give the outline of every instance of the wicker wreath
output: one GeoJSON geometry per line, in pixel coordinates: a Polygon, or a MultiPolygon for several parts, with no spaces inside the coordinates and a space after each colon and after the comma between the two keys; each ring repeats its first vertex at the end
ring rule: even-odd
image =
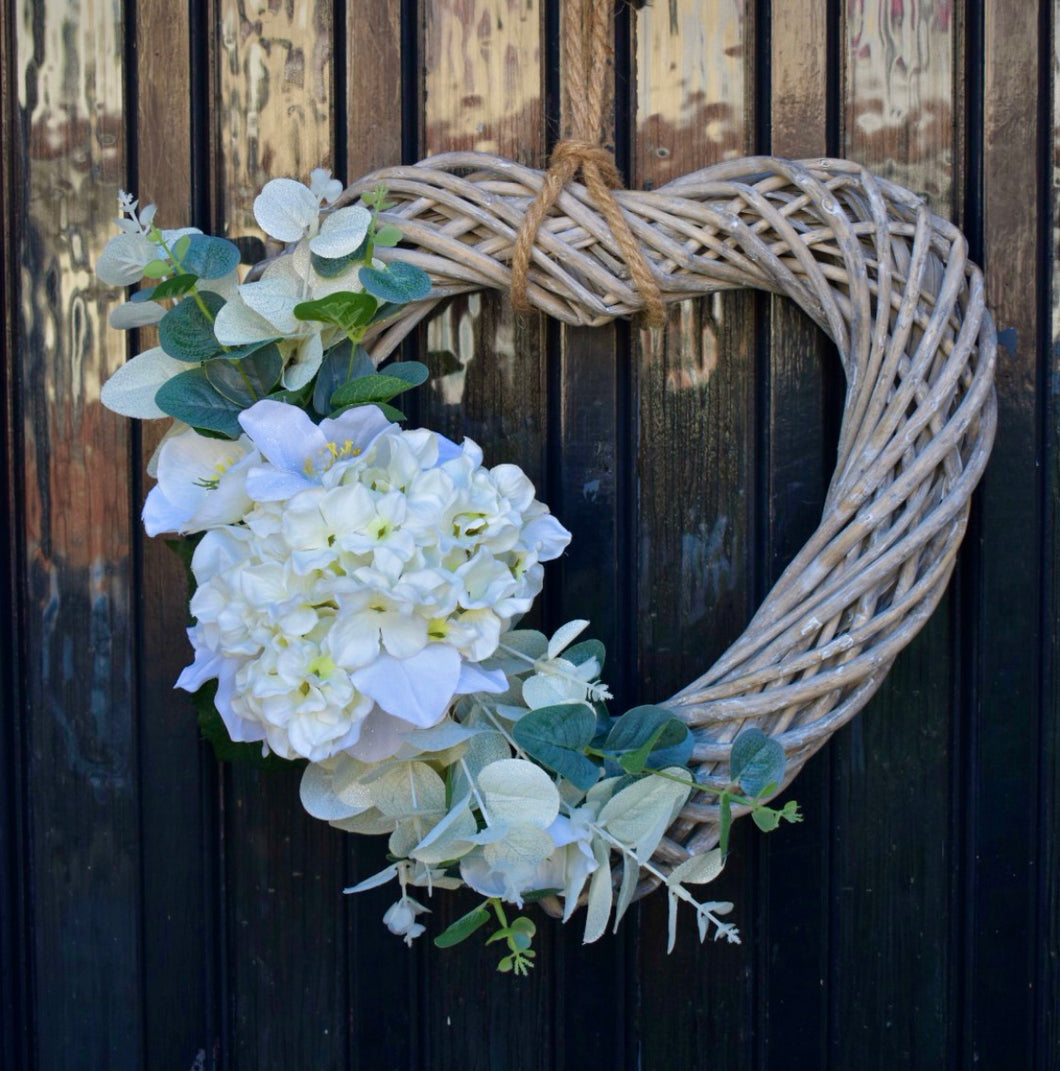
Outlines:
{"type": "MultiPolygon", "coordinates": [[[[730,161],[680,178],[654,192],[616,191],[614,195],[665,302],[745,287],[786,295],[820,325],[838,347],[847,385],[837,460],[818,529],[784,572],[745,630],[717,663],[666,703],[694,729],[697,776],[707,789],[685,807],[655,856],[670,867],[718,841],[718,809],[708,793],[727,784],[730,742],[744,726],[756,725],[780,741],[788,758],[786,784],[829,736],[868,702],[897,655],[923,626],[947,585],[968,517],[970,497],[987,461],[997,421],[993,377],[997,333],[985,305],[982,273],[966,257],[966,242],[954,225],[930,213],[920,197],[843,160],[795,161],[760,157],[730,161]]],[[[413,262],[431,274],[433,293],[375,334],[369,348],[381,359],[438,303],[457,293],[512,286],[512,249],[525,214],[542,187],[546,174],[482,153],[455,153],[377,172],[349,187],[347,200],[383,184],[395,206],[387,215],[405,234],[405,246],[378,255],[413,262]]],[[[644,307],[613,233],[584,187],[569,181],[537,232],[525,291],[531,305],[568,324],[598,325],[644,307]]]]}

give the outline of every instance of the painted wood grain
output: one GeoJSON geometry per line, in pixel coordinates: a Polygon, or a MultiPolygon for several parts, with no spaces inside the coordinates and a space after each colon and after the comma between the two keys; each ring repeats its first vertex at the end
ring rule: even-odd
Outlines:
{"type": "MultiPolygon", "coordinates": [[[[544,155],[544,11],[538,0],[425,0],[420,5],[420,44],[423,74],[420,148],[424,155],[459,149],[500,152],[538,166],[544,155]]],[[[432,377],[419,412],[423,424],[459,440],[466,436],[483,446],[487,464],[514,462],[522,467],[547,499],[543,480],[547,426],[545,333],[541,316],[515,316],[506,296],[494,293],[457,298],[430,320],[420,339],[432,377]]],[[[475,940],[439,955],[428,948],[421,1000],[422,1048],[418,1056],[425,1066],[546,1068],[551,1062],[552,1015],[549,993],[539,980],[552,974],[549,938],[539,941],[537,977],[529,987],[495,972],[498,956],[475,940]]],[[[473,896],[434,897],[431,932],[438,932],[473,906],[473,896]]]]}
{"type": "Polygon", "coordinates": [[[1042,656],[1044,673],[1041,799],[1042,831],[1039,877],[1042,934],[1036,967],[1038,979],[1038,1071],[1060,1064],[1060,626],[1060,402],[1060,187],[1057,182],[1060,170],[1060,2],[1054,0],[1050,13],[1052,19],[1050,124],[1051,226],[1050,358],[1045,367],[1045,433],[1043,445],[1046,521],[1043,561],[1044,623],[1042,630],[1042,656]]]}
{"type": "Polygon", "coordinates": [[[1041,822],[1039,769],[1041,652],[1012,621],[1033,622],[1041,604],[1041,559],[1033,548],[1042,522],[1040,371],[1042,312],[1035,254],[1040,248],[1040,131],[1038,51],[1027,44],[1040,40],[1039,4],[1014,5],[988,0],[982,6],[982,243],[988,302],[998,325],[998,438],[979,494],[982,516],[970,613],[975,656],[967,745],[971,762],[963,804],[967,850],[964,1009],[961,1043],[964,1061],[986,1067],[1002,1061],[1033,1066],[1037,1049],[1033,958],[1013,950],[1039,946],[1036,872],[1041,822]],[[1019,799],[1019,820],[999,801],[1019,799]]]}
{"type": "MultiPolygon", "coordinates": [[[[344,1067],[348,1045],[347,980],[347,906],[341,892],[346,879],[345,836],[305,814],[298,800],[299,768],[268,774],[237,764],[223,772],[228,783],[223,810],[227,1043],[227,1058],[232,1069],[293,1066],[344,1067]]],[[[212,141],[218,148],[215,177],[218,200],[215,210],[225,232],[235,238],[260,233],[252,216],[252,200],[266,180],[283,175],[306,180],[312,167],[331,166],[334,158],[332,5],[319,1],[290,5],[239,0],[217,0],[211,37],[217,96],[211,109],[212,141]]]]}
{"type": "MultiPolygon", "coordinates": [[[[358,1071],[373,1071],[377,1068],[413,1069],[420,1066],[420,1023],[423,1017],[420,977],[430,948],[422,941],[419,947],[409,950],[381,924],[383,914],[397,896],[392,885],[345,899],[349,931],[346,968],[349,1024],[347,1066],[358,1071]]],[[[410,138],[404,128],[403,93],[418,98],[416,85],[402,86],[408,80],[415,82],[415,57],[404,54],[401,5],[382,0],[349,0],[346,12],[346,98],[348,105],[346,145],[337,147],[340,158],[345,147],[348,180],[378,167],[402,163],[402,147],[410,138]]],[[[386,837],[366,837],[345,836],[348,887],[385,867],[386,837]]],[[[405,32],[404,40],[416,35],[405,32]]]]}
{"type": "MultiPolygon", "coordinates": [[[[34,1010],[28,979],[28,947],[31,942],[25,848],[23,689],[27,683],[20,624],[23,618],[22,581],[23,568],[17,524],[10,522],[0,527],[0,604],[5,611],[0,622],[0,747],[6,759],[0,802],[0,1065],[29,1066],[34,1010]]],[[[22,503],[16,486],[20,455],[16,448],[18,397],[18,315],[17,282],[20,272],[21,217],[14,207],[21,207],[22,127],[15,109],[15,12],[12,4],[0,9],[0,210],[6,223],[0,246],[0,458],[0,507],[13,522],[22,503]]]]}
{"type": "MultiPolygon", "coordinates": [[[[211,1058],[221,1049],[218,974],[221,958],[215,935],[219,904],[210,881],[217,841],[210,837],[217,781],[214,758],[201,743],[194,709],[187,694],[172,687],[190,653],[182,637],[188,594],[184,565],[161,539],[147,539],[138,525],[134,530],[140,558],[140,586],[135,717],[140,728],[140,811],[145,835],[142,852],[144,910],[143,947],[144,976],[153,980],[143,991],[146,1065],[191,1067],[200,1053],[211,1058]]],[[[157,203],[159,224],[172,228],[193,222],[192,161],[195,154],[191,116],[193,92],[191,30],[186,12],[167,3],[141,1],[135,10],[135,68],[128,73],[136,85],[135,170],[140,204],[157,203]]],[[[131,485],[137,510],[150,482],[141,476],[168,423],[156,420],[139,426],[140,448],[134,462],[131,485]]],[[[156,331],[143,330],[135,341],[137,351],[157,344],[156,331]]],[[[201,93],[208,89],[204,71],[194,91],[201,93]]]]}
{"type": "MultiPolygon", "coordinates": [[[[826,1059],[828,1003],[831,757],[827,749],[805,767],[788,795],[798,800],[805,820],[761,841],[756,901],[761,930],[756,928],[756,1032],[764,1068],[821,1067],[826,1059]],[[778,897],[777,890],[787,885],[805,890],[798,896],[778,897]]],[[[757,594],[772,585],[819,523],[837,431],[826,402],[839,399],[841,375],[835,349],[805,315],[781,298],[768,298],[768,362],[763,362],[761,392],[764,403],[759,445],[763,461],[758,471],[764,477],[758,527],[763,572],[757,594]]],[[[770,149],[774,154],[797,159],[830,154],[829,136],[839,72],[829,78],[827,7],[813,0],[785,3],[782,19],[775,13],[770,35],[770,149]]]]}
{"type": "Polygon", "coordinates": [[[25,156],[17,213],[21,223],[17,356],[22,408],[18,439],[21,498],[15,512],[22,530],[25,644],[32,660],[25,697],[28,861],[32,919],[33,1058],[38,1068],[134,1066],[141,1059],[139,826],[137,810],[136,729],[129,715],[132,697],[129,425],[99,406],[99,386],[124,358],[124,341],[106,329],[110,293],[93,276],[92,265],[109,234],[124,166],[123,40],[120,7],[89,2],[16,7],[18,108],[25,156]]]}
{"type": "MultiPolygon", "coordinates": [[[[745,292],[674,305],[662,332],[639,332],[634,350],[637,462],[638,667],[640,695],[646,701],[662,700],[703,671],[743,629],[753,607],[755,507],[756,296],[745,292]]],[[[637,88],[635,185],[651,188],[688,171],[749,152],[753,145],[753,6],[738,0],[681,0],[643,8],[637,15],[637,88]]],[[[750,1065],[753,1059],[753,972],[756,923],[753,838],[737,828],[727,870],[709,890],[710,898],[735,902],[735,919],[748,944],[697,944],[691,919],[681,919],[681,941],[672,955],[665,955],[666,897],[650,897],[642,908],[639,977],[642,1007],[642,1057],[646,1067],[704,1066],[705,1053],[719,1066],[750,1065]],[[677,994],[671,980],[674,975],[686,980],[677,994]]]]}
{"type": "MultiPolygon", "coordinates": [[[[954,717],[953,602],[945,598],[924,631],[896,662],[874,703],[835,741],[835,808],[833,812],[833,907],[837,920],[831,983],[836,1032],[833,1056],[841,1064],[875,1059],[923,1069],[940,1067],[952,1050],[958,962],[946,952],[957,916],[951,907],[956,857],[950,837],[955,810],[952,790],[954,717]],[[888,939],[864,950],[865,928],[888,933],[888,939]],[[916,874],[916,879],[903,883],[892,879],[896,873],[916,874]]],[[[846,155],[924,195],[934,212],[948,218],[954,214],[955,142],[953,124],[955,27],[952,4],[892,6],[852,4],[843,29],[843,150],[846,155]]]]}

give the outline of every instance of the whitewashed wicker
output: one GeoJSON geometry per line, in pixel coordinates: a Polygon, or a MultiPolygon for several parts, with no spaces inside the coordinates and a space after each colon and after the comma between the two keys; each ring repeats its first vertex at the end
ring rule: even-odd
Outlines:
{"type": "MultiPolygon", "coordinates": [[[[922,627],[947,585],[967,521],[970,496],[985,467],[995,431],[996,405],[992,383],[997,335],[985,306],[982,274],[966,257],[966,242],[956,227],[929,212],[921,198],[846,161],[746,158],[703,169],[652,192],[616,191],[615,195],[644,251],[666,302],[745,287],[786,295],[823,328],[837,346],[848,383],[836,463],[819,528],[786,570],[737,641],[712,667],[667,702],[695,730],[697,775],[706,788],[686,806],[656,856],[670,866],[717,843],[717,809],[709,788],[726,784],[729,743],[741,728],[755,724],[780,741],[788,757],[787,779],[874,695],[895,657],[922,627]]],[[[512,245],[527,207],[541,185],[542,173],[490,155],[454,153],[374,173],[348,188],[346,201],[384,184],[395,206],[385,217],[404,231],[405,243],[379,255],[413,262],[429,272],[435,286],[429,299],[411,307],[369,341],[375,357],[382,358],[441,301],[457,293],[510,286],[512,245]]],[[[538,233],[527,293],[533,306],[569,324],[598,325],[642,307],[612,235],[581,186],[570,183],[538,233]]]]}

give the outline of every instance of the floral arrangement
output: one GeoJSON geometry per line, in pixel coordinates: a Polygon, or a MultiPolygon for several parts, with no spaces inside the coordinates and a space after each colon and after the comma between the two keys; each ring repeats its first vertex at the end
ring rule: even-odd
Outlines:
{"type": "Polygon", "coordinates": [[[174,420],[148,470],[158,479],[142,511],[146,532],[184,535],[194,584],[188,635],[195,656],[176,684],[197,695],[231,741],[306,764],[300,798],[308,813],[350,833],[388,835],[389,865],[347,893],[397,881],[400,893],[383,922],[409,944],[424,931],[425,906],[408,889],[470,887],[485,901],[434,939],[439,946],[453,945],[494,920],[505,951],[498,969],[524,975],[533,963],[534,921],[504,908],[549,896],[561,903],[564,922],[585,902],[587,943],[620,922],[644,874],[669,890],[671,949],[681,900],[693,907],[700,936],[739,940],[725,902],[698,900],[687,888],[713,881],[724,865],[734,807],[748,810],[763,831],[799,817],[794,802],[777,811],[764,804],[784,778],[784,751],[759,730],[744,730],[732,744],[731,784],[700,782],[689,768],[694,741],[686,724],[662,706],[640,706],[612,718],[601,643],[580,638],[588,622],[572,620],[550,636],[514,627],[543,586],[543,564],[560,556],[571,538],[516,465],[485,466],[478,445],[403,427],[393,399],[428,378],[424,365],[393,361],[378,372],[362,343],[368,330],[430,292],[430,277],[409,263],[376,260],[375,249],[401,241],[401,231],[378,220],[387,202],[381,189],[356,206],[334,207],[343,185],[318,169],[307,186],[287,178],[269,181],[253,205],[260,228],[286,248],[251,279],[241,275],[238,247],[192,228],[159,230],[154,210],[121,193],[118,230],[101,255],[96,272],[108,285],[142,285],[110,318],[117,329],[157,326],[158,345],[132,358],[103,387],[103,404],[131,418],[174,420]],[[669,869],[652,861],[668,827],[695,792],[706,792],[721,810],[721,843],[669,869]]]}

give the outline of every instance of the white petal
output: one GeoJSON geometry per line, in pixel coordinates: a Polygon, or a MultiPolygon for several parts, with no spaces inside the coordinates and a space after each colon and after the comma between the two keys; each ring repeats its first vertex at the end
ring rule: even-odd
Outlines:
{"type": "Polygon", "coordinates": [[[158,419],[166,415],[157,405],[154,399],[159,388],[173,376],[188,370],[188,365],[169,356],[159,347],[155,347],[134,357],[114,373],[103,385],[100,396],[102,403],[111,410],[125,416],[143,419],[158,419]]]}
{"type": "Polygon", "coordinates": [[[477,664],[462,662],[457,686],[455,690],[456,694],[469,694],[479,692],[497,694],[505,692],[508,688],[508,679],[502,670],[485,671],[477,664]]]}
{"type": "Polygon", "coordinates": [[[316,226],[319,210],[319,202],[310,189],[295,180],[280,178],[268,182],[254,202],[254,215],[260,227],[270,236],[284,242],[297,242],[316,226]]]}
{"type": "Polygon", "coordinates": [[[408,659],[397,659],[383,653],[375,662],[351,674],[351,681],[361,692],[375,700],[385,711],[424,728],[434,725],[443,717],[454,694],[459,675],[460,657],[454,649],[437,644],[431,644],[418,654],[408,659]]]}
{"type": "Polygon", "coordinates": [[[361,206],[352,206],[336,210],[323,218],[318,234],[310,240],[309,246],[312,252],[327,258],[338,258],[354,252],[364,240],[371,220],[371,214],[361,206]]]}
{"type": "Polygon", "coordinates": [[[326,448],[326,437],[304,411],[295,406],[269,399],[262,399],[238,415],[239,422],[261,452],[274,465],[289,472],[302,473],[307,458],[326,448]]]}

